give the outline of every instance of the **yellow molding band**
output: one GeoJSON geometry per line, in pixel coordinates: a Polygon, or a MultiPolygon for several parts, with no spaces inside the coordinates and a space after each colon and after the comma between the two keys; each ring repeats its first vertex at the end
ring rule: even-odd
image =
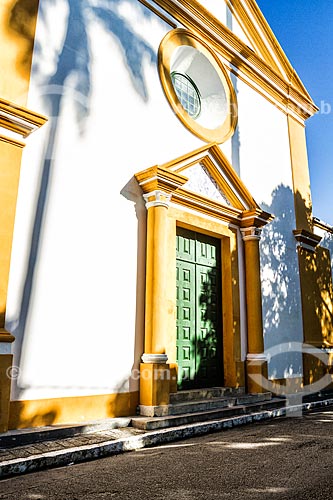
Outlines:
{"type": "Polygon", "coordinates": [[[139,392],[130,392],[128,393],[110,394],[57,398],[34,400],[11,401],[10,406],[9,429],[14,429],[43,426],[48,425],[78,423],[88,421],[101,419],[135,415],[139,399],[139,392]]]}
{"type": "Polygon", "coordinates": [[[235,131],[237,124],[237,98],[231,81],[227,71],[221,61],[216,55],[198,36],[184,29],[178,28],[167,33],[161,42],[158,54],[158,63],[160,80],[169,103],[176,115],[180,120],[191,132],[207,142],[214,142],[221,143],[226,141],[235,131]],[[219,126],[212,129],[202,126],[186,112],[177,97],[171,78],[171,63],[172,57],[176,49],[182,46],[188,46],[194,48],[204,55],[214,69],[220,81],[223,86],[227,102],[227,114],[223,121],[219,126]]]}
{"type": "Polygon", "coordinates": [[[259,56],[211,14],[207,15],[207,11],[195,0],[183,0],[181,4],[172,0],[155,0],[155,3],[171,15],[185,27],[218,52],[221,56],[238,69],[237,76],[241,77],[242,73],[265,90],[274,100],[278,100],[286,110],[296,114],[304,121],[319,110],[307,93],[294,71],[289,82],[273,69],[259,56]]]}
{"type": "Polygon", "coordinates": [[[25,146],[25,143],[16,139],[7,137],[8,136],[0,135],[0,142],[8,143],[8,144],[22,148],[26,147],[25,146]]]}
{"type": "Polygon", "coordinates": [[[175,324],[176,310],[175,281],[176,257],[176,226],[182,227],[221,239],[222,289],[223,301],[222,305],[223,337],[223,356],[225,384],[234,387],[244,384],[244,378],[239,363],[240,341],[240,317],[239,294],[239,272],[237,262],[237,234],[235,229],[232,230],[219,221],[205,218],[198,214],[185,212],[180,208],[173,206],[169,210],[170,229],[169,234],[169,261],[167,265],[169,270],[167,288],[169,292],[169,302],[173,305],[168,307],[173,313],[169,319],[169,327],[170,333],[168,354],[170,361],[176,362],[176,328],[175,324]]]}
{"type": "Polygon", "coordinates": [[[15,338],[12,334],[5,329],[4,328],[0,328],[0,343],[4,342],[5,343],[10,343],[14,342],[15,338]]]}
{"type": "Polygon", "coordinates": [[[24,107],[15,104],[0,98],[0,126],[26,137],[32,132],[42,126],[47,120],[47,118],[24,107]]]}

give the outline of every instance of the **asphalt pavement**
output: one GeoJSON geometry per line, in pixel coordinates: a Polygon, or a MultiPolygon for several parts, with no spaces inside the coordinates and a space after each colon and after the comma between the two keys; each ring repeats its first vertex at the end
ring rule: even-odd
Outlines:
{"type": "Polygon", "coordinates": [[[36,472],[2,480],[0,484],[0,500],[15,500],[91,500],[107,499],[128,500],[209,500],[214,499],[247,500],[331,500],[333,489],[332,458],[333,444],[333,407],[326,407],[298,416],[273,419],[202,436],[150,447],[78,464],[36,472]]]}

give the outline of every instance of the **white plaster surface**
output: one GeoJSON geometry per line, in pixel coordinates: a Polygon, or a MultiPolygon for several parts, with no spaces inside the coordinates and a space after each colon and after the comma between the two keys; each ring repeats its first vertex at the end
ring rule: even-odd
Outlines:
{"type": "Polygon", "coordinates": [[[183,187],[189,190],[200,194],[217,201],[226,205],[230,205],[228,200],[215,181],[209,174],[203,166],[198,164],[186,169],[181,173],[190,179],[185,183],[183,187]]]}
{"type": "MultiPolygon", "coordinates": [[[[20,376],[13,384],[13,399],[23,399],[118,392],[138,389],[138,377],[131,378],[131,370],[138,367],[143,349],[143,315],[145,246],[145,209],[139,187],[133,177],[134,173],[158,163],[163,163],[205,144],[187,130],[174,115],[163,92],[158,75],[156,58],[159,43],[170,28],[136,1],[114,2],[110,20],[113,33],[92,9],[84,8],[80,2],[59,2],[59,7],[42,0],[40,5],[45,17],[39,16],[28,107],[50,117],[49,123],[29,139],[24,155],[18,201],[8,299],[7,326],[16,335],[14,363],[20,365],[20,376]],[[59,116],[53,119],[51,102],[60,106],[59,116]],[[70,13],[69,6],[79,8],[81,17],[70,13]],[[36,224],[36,209],[40,192],[39,219],[36,224]],[[56,126],[56,133],[51,142],[52,126],[56,126]],[[87,38],[87,49],[85,42],[80,21],[87,38]],[[47,182],[44,177],[50,166],[47,182]]],[[[99,9],[103,2],[95,2],[99,9]]]]}
{"type": "MultiPolygon", "coordinates": [[[[143,321],[145,242],[145,211],[139,187],[133,177],[134,173],[156,164],[162,164],[205,144],[186,129],[172,112],[159,81],[156,58],[160,41],[170,28],[136,1],[120,0],[109,5],[97,0],[84,8],[82,2],[54,2],[40,1],[44,16],[39,16],[28,107],[49,116],[49,123],[29,138],[23,156],[7,307],[7,327],[17,337],[13,347],[15,356],[14,363],[20,366],[20,377],[13,382],[13,399],[23,399],[118,392],[138,389],[138,380],[131,379],[131,370],[138,367],[143,349],[143,321]],[[53,119],[51,103],[59,106],[59,116],[53,119]],[[104,20],[98,16],[93,7],[104,10],[104,20]],[[71,13],[75,5],[81,16],[71,13]]],[[[238,80],[239,123],[237,141],[229,142],[221,147],[231,161],[238,154],[240,176],[257,201],[269,211],[276,207],[275,225],[266,227],[261,245],[262,253],[265,341],[267,347],[289,338],[300,341],[302,331],[295,245],[291,231],[294,227],[294,214],[290,196],[291,176],[286,116],[238,80]]],[[[271,376],[300,373],[298,357],[288,360],[288,367],[278,361],[269,372],[271,376]]],[[[223,8],[215,2],[201,2],[215,9],[223,8]]]]}
{"type": "MultiPolygon", "coordinates": [[[[302,342],[302,326],[299,275],[295,240],[292,232],[295,227],[295,219],[287,119],[279,109],[238,79],[237,84],[237,93],[239,109],[238,131],[240,172],[240,177],[255,199],[263,209],[275,216],[274,220],[264,228],[260,244],[261,252],[261,272],[265,350],[288,341],[302,342]]],[[[300,353],[288,353],[288,355],[277,355],[269,362],[269,375],[273,378],[279,378],[302,375],[302,361],[300,353]]]]}

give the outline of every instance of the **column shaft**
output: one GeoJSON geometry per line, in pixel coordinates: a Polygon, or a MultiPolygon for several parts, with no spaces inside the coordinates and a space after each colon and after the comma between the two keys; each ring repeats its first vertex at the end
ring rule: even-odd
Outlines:
{"type": "Polygon", "coordinates": [[[148,353],[160,354],[165,353],[165,341],[167,320],[166,319],[166,299],[165,295],[166,287],[166,275],[167,271],[166,264],[166,250],[167,210],[166,206],[153,206],[148,207],[147,236],[147,258],[146,281],[146,302],[145,325],[145,352],[148,353]]]}
{"type": "Polygon", "coordinates": [[[262,311],[262,301],[260,271],[260,256],[259,249],[260,231],[256,228],[249,228],[242,230],[243,234],[245,258],[246,301],[247,305],[247,348],[248,352],[246,365],[247,373],[247,391],[250,393],[265,392],[265,388],[267,380],[267,364],[264,352],[263,326],[262,311]]]}

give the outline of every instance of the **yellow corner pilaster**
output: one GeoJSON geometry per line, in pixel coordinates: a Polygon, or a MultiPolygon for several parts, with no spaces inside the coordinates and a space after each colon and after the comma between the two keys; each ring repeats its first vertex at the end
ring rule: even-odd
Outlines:
{"type": "Polygon", "coordinates": [[[16,2],[12,0],[2,0],[0,3],[0,30],[1,46],[0,61],[2,78],[0,80],[0,97],[12,101],[19,105],[26,106],[29,86],[32,57],[34,42],[39,0],[33,0],[16,2]]]}
{"type": "Polygon", "coordinates": [[[312,232],[312,206],[310,186],[310,181],[305,131],[304,125],[294,119],[289,114],[287,118],[288,122],[289,140],[292,172],[296,222],[296,230],[304,230],[312,232]]]}

